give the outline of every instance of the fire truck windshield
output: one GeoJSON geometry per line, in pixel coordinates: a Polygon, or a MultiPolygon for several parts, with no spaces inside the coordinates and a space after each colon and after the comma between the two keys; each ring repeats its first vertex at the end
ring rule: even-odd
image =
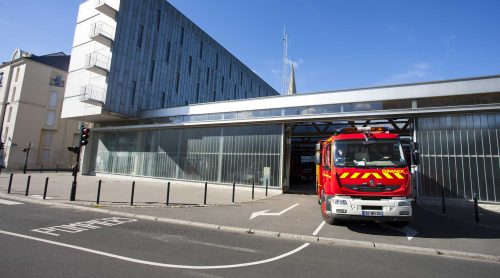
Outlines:
{"type": "Polygon", "coordinates": [[[372,140],[368,141],[362,140],[338,140],[333,144],[333,158],[335,167],[360,167],[364,168],[375,167],[405,167],[406,163],[401,145],[398,140],[372,140]]]}

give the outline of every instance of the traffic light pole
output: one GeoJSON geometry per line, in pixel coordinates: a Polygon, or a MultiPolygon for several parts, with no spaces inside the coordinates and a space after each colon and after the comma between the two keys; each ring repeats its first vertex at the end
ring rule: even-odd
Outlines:
{"type": "Polygon", "coordinates": [[[80,147],[77,153],[77,160],[76,165],[72,170],[72,174],[74,177],[71,189],[70,197],[70,201],[75,201],[76,196],[77,180],[77,174],[79,170],[80,156],[81,151],[81,147],[80,147]]]}

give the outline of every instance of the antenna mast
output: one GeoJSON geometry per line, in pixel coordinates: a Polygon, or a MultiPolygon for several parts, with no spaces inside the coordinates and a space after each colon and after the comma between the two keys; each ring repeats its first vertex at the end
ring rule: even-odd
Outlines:
{"type": "Polygon", "coordinates": [[[285,95],[287,91],[287,76],[288,56],[288,36],[286,32],[286,26],[284,26],[283,41],[283,70],[282,74],[283,74],[282,78],[283,84],[283,89],[282,94],[285,95]]]}

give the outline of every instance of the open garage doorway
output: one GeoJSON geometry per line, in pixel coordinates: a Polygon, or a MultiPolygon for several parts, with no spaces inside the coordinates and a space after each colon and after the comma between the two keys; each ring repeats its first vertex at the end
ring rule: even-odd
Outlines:
{"type": "Polygon", "coordinates": [[[390,128],[391,132],[398,133],[401,137],[403,147],[408,150],[404,152],[409,154],[409,148],[413,133],[413,118],[405,118],[403,119],[360,119],[350,120],[306,122],[286,124],[286,144],[285,161],[287,164],[285,168],[285,173],[288,183],[284,188],[285,193],[308,194],[312,195],[316,193],[316,167],[314,160],[315,145],[319,140],[328,138],[334,134],[336,130],[345,127],[369,127],[373,126],[390,128]]]}

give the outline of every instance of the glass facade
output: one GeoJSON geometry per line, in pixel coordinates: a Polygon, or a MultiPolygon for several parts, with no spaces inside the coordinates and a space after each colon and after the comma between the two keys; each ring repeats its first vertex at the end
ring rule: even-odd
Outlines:
{"type": "Polygon", "coordinates": [[[491,113],[489,114],[470,114],[430,117],[422,117],[418,119],[417,134],[421,156],[419,183],[419,196],[434,197],[440,197],[443,187],[447,198],[472,199],[474,192],[480,201],[500,202],[500,113],[491,113]]]}
{"type": "Polygon", "coordinates": [[[254,180],[257,186],[264,186],[267,181],[270,187],[279,187],[282,137],[282,125],[257,125],[251,126],[170,129],[116,132],[104,132],[96,133],[97,144],[93,146],[95,159],[93,167],[95,172],[141,176],[224,183],[233,183],[251,185],[254,180]]]}

